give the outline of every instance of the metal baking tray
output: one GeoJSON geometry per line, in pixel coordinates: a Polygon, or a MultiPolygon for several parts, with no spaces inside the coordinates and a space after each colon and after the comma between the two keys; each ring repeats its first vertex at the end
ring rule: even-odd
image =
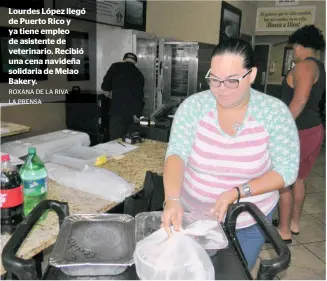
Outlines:
{"type": "Polygon", "coordinates": [[[134,263],[133,258],[133,253],[135,249],[135,220],[132,216],[120,214],[111,214],[91,215],[88,214],[84,215],[74,215],[66,217],[62,225],[55,245],[49,260],[50,265],[60,268],[65,274],[73,276],[113,275],[122,273],[126,268],[134,263]]]}
{"type": "MultiPolygon", "coordinates": [[[[152,233],[160,228],[161,222],[161,218],[162,212],[159,211],[155,212],[145,212],[137,214],[135,218],[136,227],[135,234],[136,243],[140,241],[148,236],[152,233]]],[[[220,224],[214,229],[219,233],[219,241],[212,241],[203,237],[198,237],[192,236],[198,243],[204,247],[207,251],[210,256],[216,254],[217,250],[222,249],[228,247],[228,240],[225,233],[220,224]]],[[[193,213],[185,212],[184,214],[182,226],[184,228],[190,224],[196,221],[203,220],[216,220],[216,218],[212,216],[205,214],[193,213]]]]}

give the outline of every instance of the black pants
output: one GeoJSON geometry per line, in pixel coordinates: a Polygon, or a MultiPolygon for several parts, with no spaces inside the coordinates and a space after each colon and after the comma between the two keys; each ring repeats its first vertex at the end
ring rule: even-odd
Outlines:
{"type": "Polygon", "coordinates": [[[121,138],[127,133],[128,129],[133,123],[133,116],[110,116],[110,122],[109,126],[110,136],[110,140],[113,140],[121,138]]]}

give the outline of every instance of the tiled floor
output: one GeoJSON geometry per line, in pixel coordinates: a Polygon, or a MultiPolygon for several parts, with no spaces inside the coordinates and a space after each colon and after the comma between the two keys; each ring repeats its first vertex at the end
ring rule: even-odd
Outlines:
{"type": "MultiPolygon", "coordinates": [[[[277,278],[283,280],[326,280],[326,193],[326,180],[325,169],[326,165],[325,156],[325,147],[321,153],[310,176],[306,182],[306,197],[300,222],[300,235],[292,237],[293,243],[288,246],[291,252],[291,263],[289,268],[282,273],[278,274],[277,278]]],[[[259,256],[260,259],[270,259],[276,256],[276,252],[272,248],[270,244],[265,244],[259,256]]],[[[255,267],[252,273],[255,276],[260,264],[259,258],[255,267]]]]}

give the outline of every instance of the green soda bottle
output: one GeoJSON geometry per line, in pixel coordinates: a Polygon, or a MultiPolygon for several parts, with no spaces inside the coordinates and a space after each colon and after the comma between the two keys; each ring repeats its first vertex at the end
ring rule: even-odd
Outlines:
{"type": "MultiPolygon", "coordinates": [[[[28,155],[23,165],[20,170],[20,174],[22,179],[24,194],[24,213],[26,217],[43,199],[44,201],[47,197],[47,171],[45,166],[43,162],[39,158],[36,153],[36,148],[31,146],[28,150],[28,155]]],[[[47,217],[47,212],[39,219],[43,220],[47,217]]]]}

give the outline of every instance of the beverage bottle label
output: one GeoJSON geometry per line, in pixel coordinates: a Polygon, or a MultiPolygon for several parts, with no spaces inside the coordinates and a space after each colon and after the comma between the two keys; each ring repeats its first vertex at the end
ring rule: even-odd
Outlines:
{"type": "Polygon", "coordinates": [[[9,208],[15,207],[22,204],[24,200],[23,192],[23,188],[22,186],[18,186],[18,187],[6,190],[0,190],[0,208],[4,209],[9,208]]]}
{"type": "Polygon", "coordinates": [[[36,196],[41,195],[47,192],[47,182],[46,178],[42,178],[44,179],[34,180],[23,180],[24,192],[25,195],[36,196]]]}

